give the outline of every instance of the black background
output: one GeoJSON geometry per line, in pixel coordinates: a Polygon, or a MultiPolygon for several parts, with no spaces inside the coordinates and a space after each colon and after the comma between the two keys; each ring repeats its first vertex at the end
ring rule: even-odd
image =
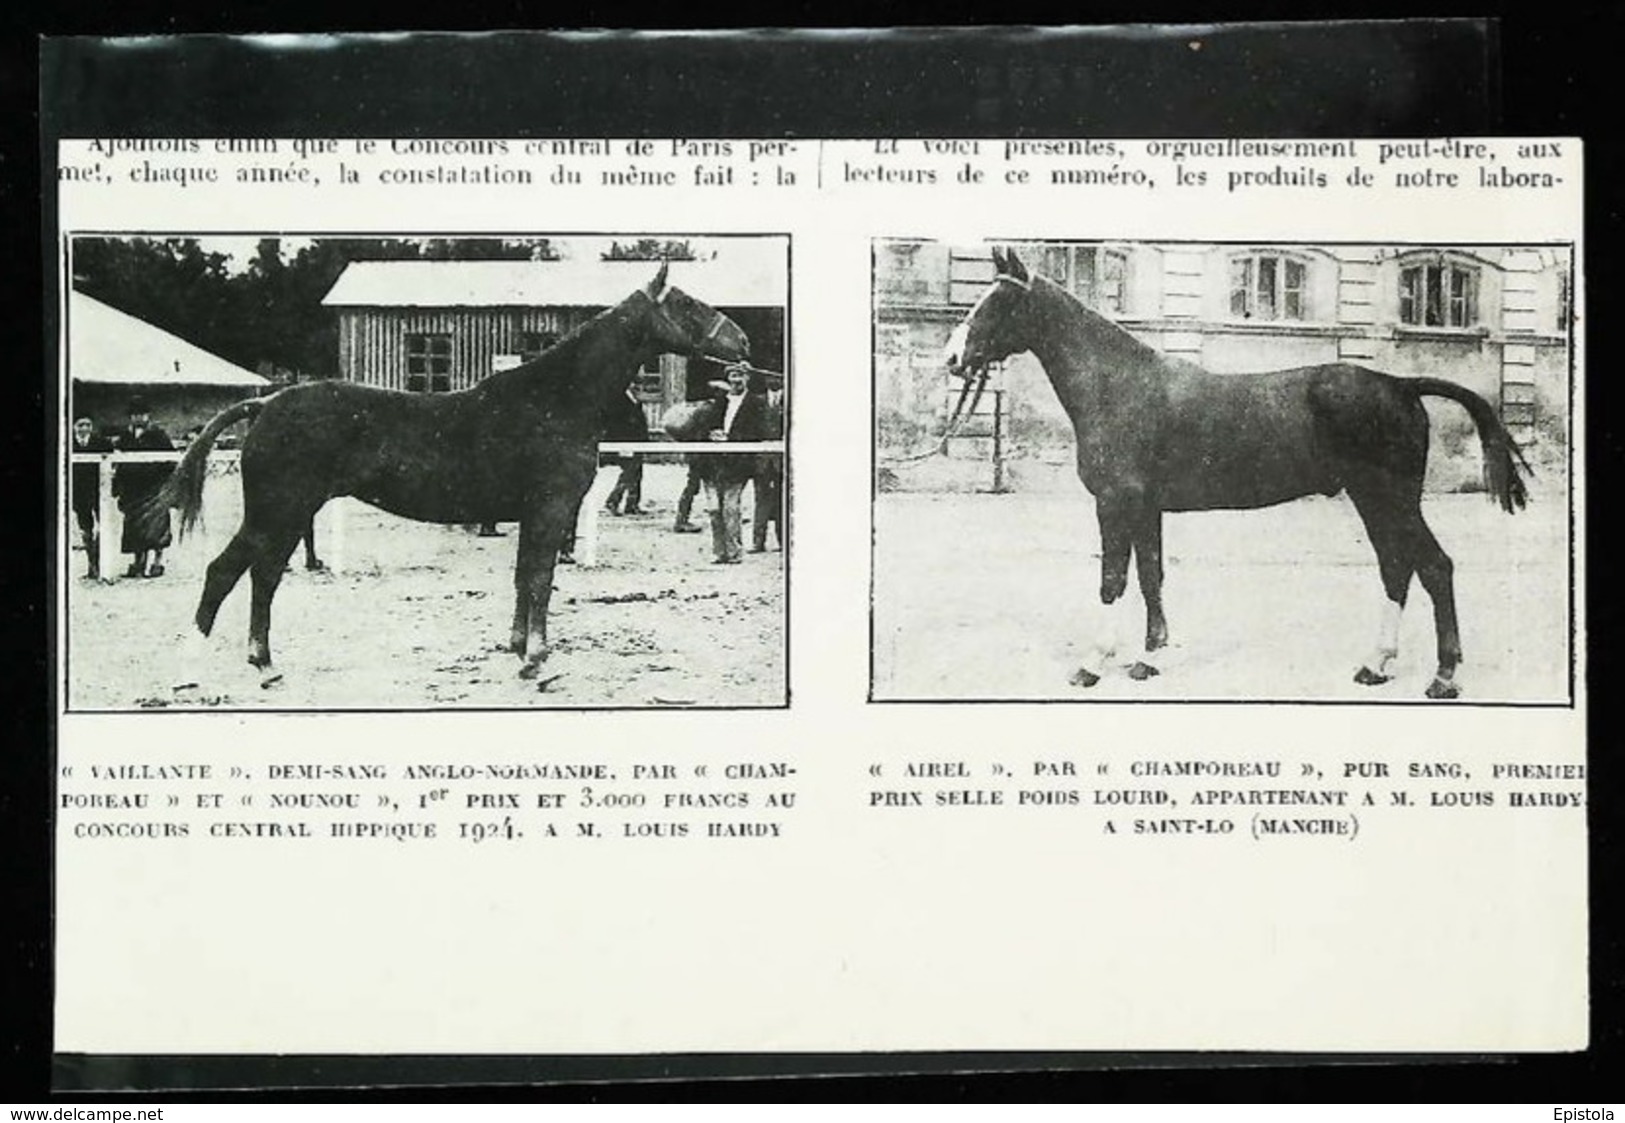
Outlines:
{"type": "MultiPolygon", "coordinates": [[[[0,74],[7,112],[0,196],[7,237],[8,418],[0,464],[17,534],[5,552],[7,665],[0,696],[19,734],[2,753],[0,866],[6,879],[1,1100],[34,1101],[50,1097],[51,573],[54,495],[47,300],[53,219],[39,172],[54,136],[308,135],[661,136],[1252,136],[1583,135],[1587,141],[1588,313],[1606,332],[1617,281],[1619,143],[1609,120],[1617,96],[1609,49],[1623,31],[1619,4],[1434,6],[1433,13],[1499,16],[1489,24],[1278,25],[1108,37],[1097,31],[1037,34],[1008,28],[800,38],[779,31],[715,40],[424,38],[276,51],[223,39],[107,44],[91,40],[53,41],[42,75],[38,35],[405,30],[451,14],[466,29],[537,26],[707,26],[762,18],[754,12],[531,9],[516,3],[452,11],[328,4],[198,6],[188,12],[137,1],[110,13],[90,4],[8,9],[0,74]],[[42,88],[49,109],[43,150],[38,116],[42,88]]],[[[481,1089],[320,1091],[311,1099],[484,1098],[518,1086],[527,1098],[1108,1100],[1117,1099],[1487,1100],[1582,1104],[1621,1098],[1611,1073],[1621,1045],[1619,935],[1612,920],[1619,784],[1608,738],[1599,732],[1591,762],[1593,1049],[1575,1056],[1437,1059],[1118,1055],[572,1058],[131,1060],[123,1071],[140,1084],[177,1076],[203,1083],[436,1084],[481,1081],[481,1089]],[[720,1081],[706,1077],[824,1071],[891,1073],[884,1076],[720,1081]]],[[[1607,470],[1621,444],[1607,339],[1589,341],[1587,472],[1591,537],[1607,547],[1607,470]]],[[[1142,4],[939,6],[933,19],[972,24],[996,18],[1039,24],[1208,21],[1207,5],[1142,4]]],[[[1410,16],[1411,5],[1231,4],[1227,16],[1250,20],[1410,16]]],[[[848,10],[784,4],[771,13],[787,25],[918,22],[919,14],[884,5],[848,10]]],[[[1606,554],[1591,562],[1591,632],[1607,638],[1615,615],[1606,554]]],[[[1594,725],[1603,722],[1612,661],[1605,643],[1589,644],[1594,725]]]]}

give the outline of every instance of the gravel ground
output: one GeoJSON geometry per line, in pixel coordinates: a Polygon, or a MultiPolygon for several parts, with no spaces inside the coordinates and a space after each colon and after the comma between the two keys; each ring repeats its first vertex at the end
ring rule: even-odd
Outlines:
{"type": "MultiPolygon", "coordinates": [[[[1346,498],[1312,498],[1258,511],[1172,514],[1165,518],[1165,600],[1173,646],[1155,660],[1162,674],[1148,681],[1131,681],[1117,665],[1087,693],[1066,681],[1093,645],[1089,629],[1113,626],[1099,622],[1099,545],[1093,501],[1074,479],[1069,489],[1030,494],[882,493],[876,502],[874,568],[874,691],[876,699],[1229,699],[1419,701],[1436,665],[1431,605],[1420,585],[1413,585],[1393,682],[1374,688],[1354,685],[1351,674],[1375,643],[1383,598],[1375,561],[1357,516],[1346,498]]],[[[1454,564],[1465,661],[1458,674],[1465,701],[1567,702],[1570,666],[1568,497],[1546,478],[1526,511],[1508,517],[1481,494],[1429,494],[1423,512],[1454,564]]],[[[1119,626],[1143,637],[1144,609],[1131,575],[1128,616],[1119,626]]]]}
{"type": "MultiPolygon", "coordinates": [[[[163,578],[102,583],[84,579],[84,555],[72,553],[67,594],[69,707],[95,710],[170,707],[313,709],[335,708],[777,706],[786,703],[785,554],[771,549],[734,567],[710,564],[709,534],[673,534],[673,512],[686,470],[680,465],[649,465],[645,473],[645,516],[602,517],[598,567],[558,567],[549,630],[554,647],[542,677],[557,676],[543,691],[517,677],[518,657],[496,650],[510,627],[517,526],[507,525],[502,538],[480,538],[469,529],[404,521],[348,499],[332,502],[318,519],[318,542],[323,558],[342,562],[335,572],[306,573],[298,551],[274,603],[271,645],[283,682],[264,690],[245,657],[249,579],[245,576],[224,606],[213,637],[203,645],[187,642],[205,567],[237,526],[241,493],[235,477],[210,478],[205,501],[206,530],[169,552],[163,578]],[[176,695],[171,685],[186,676],[200,679],[199,689],[176,695]]],[[[598,485],[606,489],[614,470],[604,471],[598,485]]]]}

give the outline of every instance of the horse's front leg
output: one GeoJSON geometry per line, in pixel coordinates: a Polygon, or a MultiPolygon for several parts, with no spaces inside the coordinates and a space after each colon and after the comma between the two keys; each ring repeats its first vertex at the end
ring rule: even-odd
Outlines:
{"type": "Polygon", "coordinates": [[[526,523],[521,523],[514,573],[514,608],[506,650],[522,657],[525,653],[530,611],[529,552],[527,546],[531,539],[525,532],[526,523]]]}
{"type": "MultiPolygon", "coordinates": [[[[1134,525],[1133,550],[1139,584],[1147,615],[1144,651],[1149,654],[1167,645],[1168,630],[1163,608],[1162,587],[1164,577],[1162,547],[1162,511],[1147,503],[1142,509],[1134,525]]],[[[1130,669],[1130,677],[1141,680],[1160,673],[1147,659],[1141,658],[1130,669]]]]}
{"type": "MultiPolygon", "coordinates": [[[[1108,608],[1118,601],[1126,590],[1132,539],[1131,510],[1124,504],[1103,499],[1097,500],[1097,513],[1102,544],[1100,598],[1102,605],[1108,608]]],[[[1115,651],[1115,637],[1109,634],[1098,634],[1085,661],[1069,679],[1073,685],[1089,687],[1098,683],[1107,658],[1115,651]]],[[[1102,633],[1109,633],[1113,630],[1102,619],[1102,633]]]]}
{"type": "Polygon", "coordinates": [[[567,521],[574,511],[576,505],[566,502],[547,504],[521,522],[519,560],[516,570],[516,589],[524,588],[517,596],[526,602],[522,650],[524,659],[519,676],[528,679],[536,678],[549,653],[547,638],[547,618],[558,554],[565,537],[567,521]]]}

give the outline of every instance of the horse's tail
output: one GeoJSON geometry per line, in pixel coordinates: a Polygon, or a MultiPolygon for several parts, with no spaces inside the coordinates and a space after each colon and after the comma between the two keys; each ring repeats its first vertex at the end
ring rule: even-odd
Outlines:
{"type": "Polygon", "coordinates": [[[243,419],[257,417],[268,399],[262,398],[243,400],[227,408],[210,421],[193,440],[162,487],[143,507],[137,517],[146,520],[156,518],[170,508],[178,508],[180,512],[180,531],[183,536],[194,528],[201,513],[204,480],[208,456],[220,433],[243,419]]]}
{"type": "Polygon", "coordinates": [[[1523,508],[1529,499],[1524,479],[1532,470],[1493,407],[1479,394],[1456,383],[1434,378],[1412,378],[1403,381],[1417,396],[1432,395],[1450,398],[1465,407],[1475,424],[1481,443],[1485,466],[1485,483],[1492,497],[1506,511],[1511,513],[1523,508]]]}

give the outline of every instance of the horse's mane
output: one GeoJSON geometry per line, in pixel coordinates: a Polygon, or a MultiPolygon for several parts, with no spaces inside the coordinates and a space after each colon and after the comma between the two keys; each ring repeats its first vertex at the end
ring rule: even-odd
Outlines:
{"type": "Polygon", "coordinates": [[[1166,357],[1108,318],[1093,310],[1059,284],[1042,275],[1034,275],[1031,282],[1050,298],[1059,302],[1090,330],[1089,354],[1102,360],[1111,368],[1122,369],[1124,363],[1141,364],[1160,373],[1169,366],[1166,357]]]}
{"type": "Polygon", "coordinates": [[[536,357],[518,366],[490,374],[480,381],[475,386],[500,385],[504,382],[539,377],[566,378],[578,370],[577,354],[585,344],[583,340],[594,334],[601,325],[624,310],[639,297],[648,297],[641,287],[619,303],[598,313],[569,331],[552,346],[536,357]]]}

